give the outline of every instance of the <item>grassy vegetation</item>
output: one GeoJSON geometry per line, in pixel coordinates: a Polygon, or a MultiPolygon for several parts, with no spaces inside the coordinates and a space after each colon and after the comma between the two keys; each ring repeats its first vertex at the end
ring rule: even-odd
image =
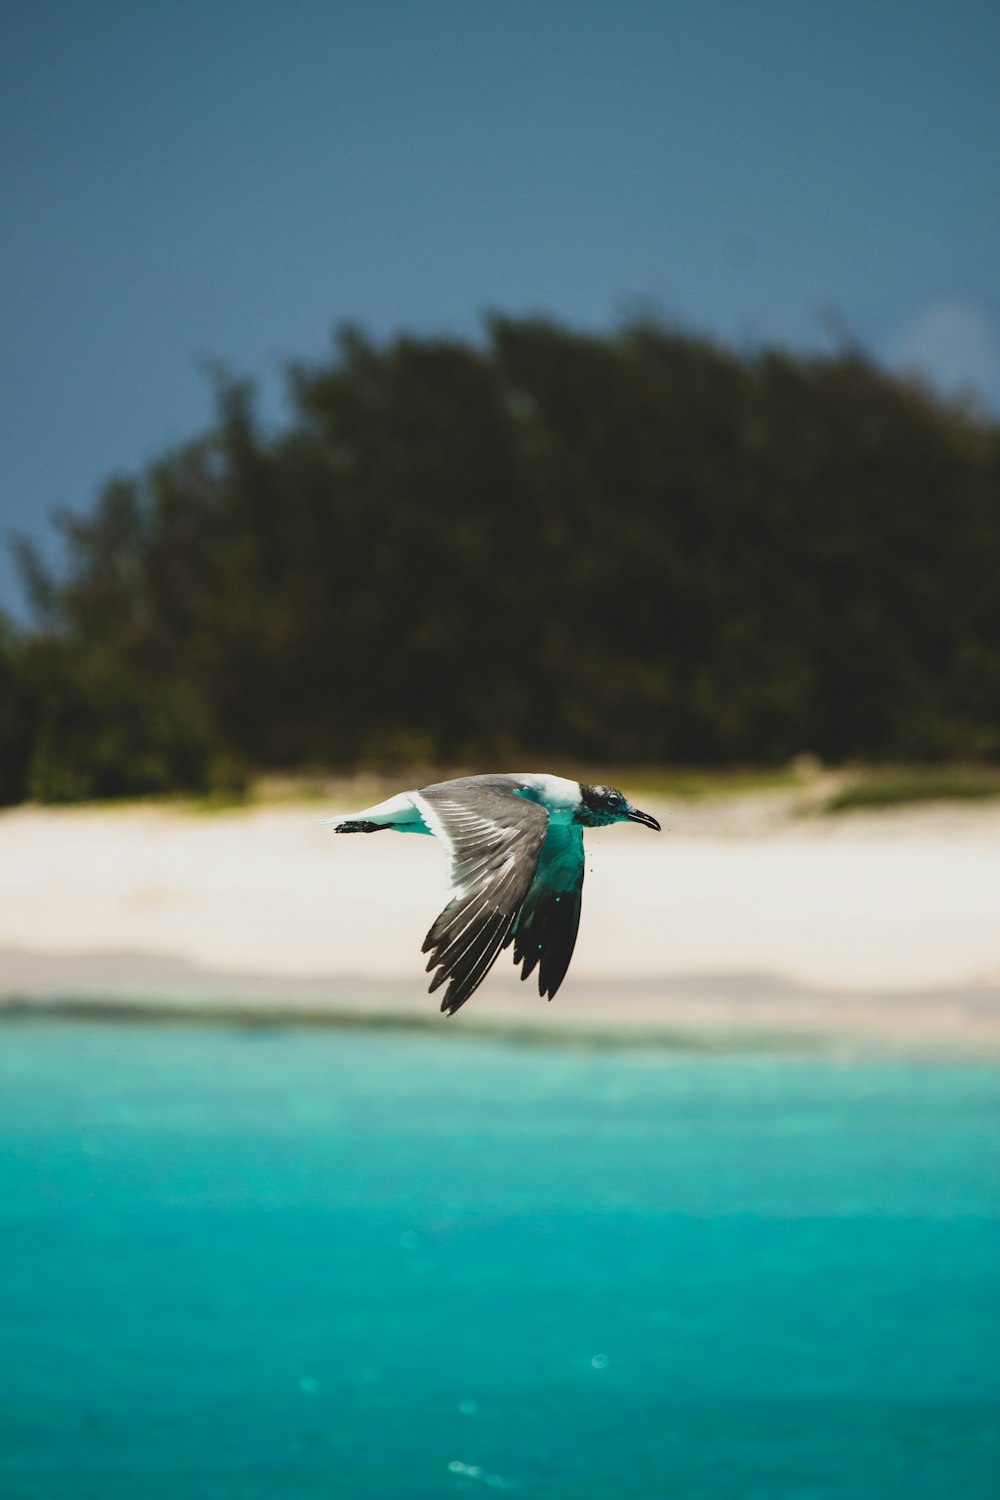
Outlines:
{"type": "MultiPolygon", "coordinates": [[[[482,770],[510,770],[509,766],[405,767],[394,773],[369,771],[348,775],[342,773],[264,776],[252,779],[243,787],[198,794],[176,793],[113,799],[95,799],[83,805],[93,807],[159,806],[194,815],[209,815],[243,808],[300,805],[344,810],[370,805],[406,787],[417,787],[453,777],[475,774],[482,770]]],[[[567,765],[542,756],[537,762],[529,756],[524,766],[513,769],[547,769],[590,783],[614,782],[634,798],[693,801],[755,793],[805,790],[813,783],[818,771],[802,767],[717,769],[643,767],[636,769],[567,765]]]]}
{"type": "Polygon", "coordinates": [[[824,812],[831,813],[859,810],[874,810],[923,802],[972,801],[1000,797],[1000,768],[957,765],[933,767],[904,767],[891,770],[865,773],[841,789],[824,804],[824,812]]]}
{"type": "MultiPolygon", "coordinates": [[[[759,792],[800,790],[809,786],[817,773],[794,766],[775,768],[741,768],[729,770],[705,770],[694,768],[642,768],[632,772],[623,771],[616,773],[621,783],[635,796],[646,794],[664,799],[699,800],[759,792]]],[[[606,780],[605,776],[597,777],[596,773],[589,779],[606,780]]]]}
{"type": "MultiPolygon", "coordinates": [[[[902,766],[890,769],[862,769],[832,775],[817,764],[803,762],[784,767],[725,770],[643,767],[632,770],[561,764],[552,768],[585,782],[616,782],[639,806],[645,801],[708,801],[755,794],[802,793],[800,812],[834,814],[934,802],[966,802],[1000,798],[1000,767],[968,765],[902,766]],[[839,781],[839,789],[826,798],[822,793],[839,781]]],[[[299,806],[335,812],[371,805],[407,786],[420,786],[455,776],[475,774],[479,767],[414,767],[393,773],[373,772],[267,776],[252,779],[243,787],[212,791],[201,796],[182,793],[95,800],[79,805],[90,808],[161,807],[194,816],[227,813],[241,809],[299,806]]]]}
{"type": "MultiPolygon", "coordinates": [[[[393,774],[366,772],[355,776],[265,777],[252,784],[247,803],[271,806],[286,803],[313,803],[334,809],[371,805],[405,787],[417,787],[437,781],[487,770],[549,770],[584,782],[616,784],[641,806],[643,798],[665,801],[698,801],[763,792],[791,792],[809,789],[819,772],[810,767],[751,768],[708,770],[695,768],[641,767],[635,769],[579,765],[548,757],[528,757],[522,764],[404,768],[393,774]]],[[[197,803],[207,811],[212,811],[218,803],[197,803]]]]}

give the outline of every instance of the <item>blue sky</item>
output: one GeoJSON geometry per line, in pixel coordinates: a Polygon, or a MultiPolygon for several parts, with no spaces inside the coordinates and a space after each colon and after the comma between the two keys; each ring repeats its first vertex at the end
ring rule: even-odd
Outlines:
{"type": "MultiPolygon", "coordinates": [[[[581,327],[606,328],[640,307],[740,346],[773,340],[798,348],[827,348],[837,326],[887,364],[919,367],[946,392],[969,387],[1000,412],[1000,7],[992,0],[699,0],[325,0],[61,0],[0,0],[0,183],[5,211],[0,246],[0,536],[16,529],[44,539],[51,507],[85,508],[108,473],[134,467],[206,425],[211,408],[202,366],[211,359],[259,379],[266,413],[279,415],[283,362],[323,355],[333,326],[350,318],[381,337],[399,329],[477,335],[483,310],[542,311],[581,327]]],[[[14,568],[0,559],[0,606],[22,608],[14,568]]]]}

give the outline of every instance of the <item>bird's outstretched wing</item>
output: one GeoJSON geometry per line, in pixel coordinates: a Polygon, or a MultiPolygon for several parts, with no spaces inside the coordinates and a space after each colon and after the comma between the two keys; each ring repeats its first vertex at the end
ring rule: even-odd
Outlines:
{"type": "Polygon", "coordinates": [[[535,877],[504,945],[514,942],[514,963],[522,965],[521,978],[526,980],[537,965],[539,994],[552,999],[564,979],[574,950],[580,919],[584,870],[583,829],[577,825],[551,828],[538,862],[535,877]]]}
{"type": "Polygon", "coordinates": [[[436,971],[429,987],[431,993],[447,982],[441,1010],[452,1015],[471,995],[486,976],[508,939],[531,887],[549,826],[548,812],[538,804],[517,795],[499,778],[465,778],[424,788],[411,795],[448,853],[451,899],[426,936],[422,951],[431,954],[426,969],[436,971]]]}

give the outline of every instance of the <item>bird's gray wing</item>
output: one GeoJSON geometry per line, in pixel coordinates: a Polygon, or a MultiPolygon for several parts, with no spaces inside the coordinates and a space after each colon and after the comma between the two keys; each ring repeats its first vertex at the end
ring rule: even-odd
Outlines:
{"type": "Polygon", "coordinates": [[[539,994],[552,999],[564,979],[574,950],[580,919],[584,873],[583,829],[578,825],[556,825],[552,824],[538,862],[535,877],[504,945],[514,942],[514,963],[522,965],[521,979],[526,980],[537,966],[539,994]]]}
{"type": "Polygon", "coordinates": [[[452,1015],[480,985],[505,944],[531,885],[549,825],[548,813],[540,805],[517,795],[498,778],[464,778],[427,787],[411,795],[448,852],[451,899],[428,933],[422,951],[430,954],[427,971],[435,971],[429,992],[447,983],[441,1010],[452,1015]]]}

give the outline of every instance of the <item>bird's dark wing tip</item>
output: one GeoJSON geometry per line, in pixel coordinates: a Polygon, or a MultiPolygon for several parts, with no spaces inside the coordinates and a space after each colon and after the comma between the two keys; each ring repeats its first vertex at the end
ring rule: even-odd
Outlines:
{"type": "Polygon", "coordinates": [[[451,985],[440,1001],[440,1012],[449,1017],[454,1015],[465,1003],[478,986],[476,985],[469,989],[460,988],[457,990],[451,985]]]}

